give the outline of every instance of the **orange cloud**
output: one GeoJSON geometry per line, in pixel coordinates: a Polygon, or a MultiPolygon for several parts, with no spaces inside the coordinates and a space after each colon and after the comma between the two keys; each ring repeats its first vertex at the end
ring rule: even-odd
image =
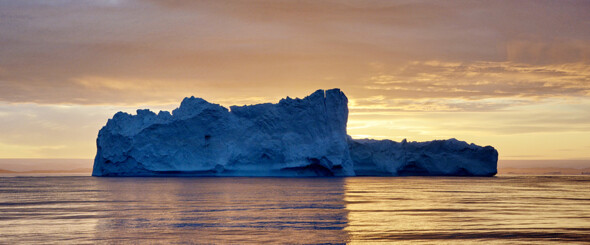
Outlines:
{"type": "Polygon", "coordinates": [[[590,91],[590,66],[580,63],[574,63],[540,66],[509,62],[448,63],[439,61],[429,61],[425,62],[411,62],[396,69],[388,70],[366,79],[363,92],[366,96],[356,99],[352,109],[375,109],[444,111],[495,110],[518,105],[536,103],[540,100],[554,98],[582,97],[587,96],[590,91]]]}

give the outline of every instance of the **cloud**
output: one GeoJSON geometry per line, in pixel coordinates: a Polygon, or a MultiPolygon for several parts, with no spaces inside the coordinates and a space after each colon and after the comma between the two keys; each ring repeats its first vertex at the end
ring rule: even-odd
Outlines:
{"type": "Polygon", "coordinates": [[[459,137],[453,134],[498,136],[517,135],[529,135],[549,133],[579,133],[590,134],[590,98],[581,98],[574,101],[555,99],[547,100],[537,103],[524,103],[520,105],[507,106],[499,110],[478,111],[474,110],[466,111],[435,110],[431,111],[421,110],[410,111],[406,110],[386,110],[352,109],[350,115],[350,130],[356,134],[368,134],[365,130],[370,130],[375,133],[381,131],[380,135],[391,130],[401,130],[400,135],[406,135],[410,132],[429,135],[435,134],[447,137],[459,137]]]}
{"type": "MultiPolygon", "coordinates": [[[[511,1],[501,2],[373,1],[189,1],[23,1],[0,1],[0,101],[51,104],[121,104],[166,103],[184,96],[210,94],[217,98],[242,96],[257,97],[263,94],[284,94],[289,91],[301,96],[318,88],[340,87],[348,91],[374,84],[367,77],[380,70],[379,66],[391,69],[380,75],[396,77],[402,83],[376,86],[390,92],[382,94],[372,92],[352,93],[362,98],[379,95],[408,97],[421,94],[425,97],[436,97],[437,88],[447,96],[486,96],[494,86],[511,91],[522,85],[517,81],[505,86],[493,83],[486,88],[481,84],[476,86],[418,83],[417,78],[425,79],[430,72],[452,79],[453,74],[440,74],[435,65],[414,66],[403,74],[392,74],[391,67],[405,66],[408,61],[428,62],[433,60],[446,64],[460,63],[470,69],[489,62],[509,62],[527,65],[587,64],[590,33],[577,31],[589,29],[590,17],[586,14],[590,8],[586,2],[565,2],[511,1]],[[114,89],[106,84],[91,86],[79,82],[88,78],[108,80],[122,89],[114,89]],[[160,89],[148,93],[136,88],[147,85],[160,89]],[[427,86],[420,92],[411,86],[427,86]]],[[[460,67],[446,68],[439,69],[456,72],[455,76],[469,76],[460,67]]],[[[485,72],[498,75],[490,66],[485,72]]],[[[560,84],[562,90],[576,90],[560,84]]],[[[477,78],[486,79],[482,70],[477,78]]],[[[533,91],[542,91],[543,87],[533,87],[533,91]]],[[[523,90],[535,85],[526,83],[523,90]]],[[[504,66],[499,71],[508,72],[504,66]]]]}
{"type": "Polygon", "coordinates": [[[481,62],[467,63],[432,61],[415,61],[393,69],[382,68],[383,71],[366,79],[362,90],[357,90],[354,95],[360,99],[354,99],[352,105],[353,110],[396,110],[419,111],[484,111],[497,110],[522,105],[538,103],[542,100],[557,98],[583,98],[590,95],[590,66],[579,63],[572,63],[541,66],[509,62],[481,62]]]}
{"type": "Polygon", "coordinates": [[[582,62],[580,63],[590,64],[590,41],[576,39],[572,40],[564,39],[551,39],[549,40],[514,40],[507,43],[507,57],[510,61],[529,64],[536,64],[541,65],[561,63],[567,63],[582,62]]]}
{"type": "MultiPolygon", "coordinates": [[[[455,137],[478,143],[498,145],[509,155],[565,156],[551,151],[553,142],[574,149],[588,134],[590,83],[590,31],[590,3],[586,1],[386,1],[379,0],[251,1],[146,1],[130,0],[108,1],[30,0],[0,1],[0,149],[0,156],[88,157],[94,150],[93,140],[100,125],[116,111],[145,107],[173,109],[183,97],[192,95],[225,105],[275,102],[283,96],[302,97],[320,88],[341,88],[350,99],[350,133],[354,135],[416,140],[455,137]],[[530,152],[521,145],[536,145],[541,152],[530,152]],[[56,149],[43,146],[62,145],[67,147],[56,149]]],[[[585,149],[572,153],[578,157],[588,156],[585,149]]]]}

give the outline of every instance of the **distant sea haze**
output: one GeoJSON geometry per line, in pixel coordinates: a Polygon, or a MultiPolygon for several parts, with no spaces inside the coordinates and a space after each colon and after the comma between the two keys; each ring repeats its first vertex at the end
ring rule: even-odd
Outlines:
{"type": "Polygon", "coordinates": [[[92,171],[93,159],[31,159],[23,158],[21,159],[0,159],[0,170],[16,172],[31,172],[29,171],[38,172],[70,172],[75,171],[84,172],[88,170],[89,174],[92,171]]]}

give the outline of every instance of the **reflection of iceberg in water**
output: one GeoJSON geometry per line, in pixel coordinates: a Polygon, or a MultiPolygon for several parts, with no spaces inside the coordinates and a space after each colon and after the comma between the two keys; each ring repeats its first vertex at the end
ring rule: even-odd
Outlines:
{"type": "Polygon", "coordinates": [[[340,243],[348,240],[344,228],[347,223],[347,213],[343,199],[344,191],[344,179],[325,178],[315,179],[250,178],[143,178],[100,180],[100,189],[104,190],[104,198],[109,201],[102,218],[96,228],[96,237],[97,241],[128,242],[155,241],[166,243],[204,242],[213,243],[299,243],[308,241],[314,243],[340,243]]]}

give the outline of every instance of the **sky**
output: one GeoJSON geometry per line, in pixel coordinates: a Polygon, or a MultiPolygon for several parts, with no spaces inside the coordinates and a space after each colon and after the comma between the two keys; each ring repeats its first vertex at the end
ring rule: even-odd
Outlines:
{"type": "Polygon", "coordinates": [[[418,141],[454,138],[481,145],[492,145],[499,151],[501,160],[590,160],[590,13],[590,1],[397,1],[359,0],[260,1],[106,0],[0,0],[0,158],[93,158],[96,152],[95,142],[98,131],[116,111],[134,112],[138,108],[148,108],[156,111],[176,109],[183,97],[196,96],[225,106],[273,102],[285,97],[303,97],[318,89],[341,88],[348,97],[350,110],[348,132],[352,137],[418,141]]]}

